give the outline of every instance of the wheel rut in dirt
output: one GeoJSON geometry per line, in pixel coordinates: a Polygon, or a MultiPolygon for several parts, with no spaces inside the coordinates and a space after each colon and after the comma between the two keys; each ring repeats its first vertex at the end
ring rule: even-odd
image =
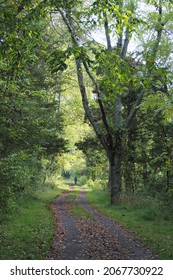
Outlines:
{"type": "Polygon", "coordinates": [[[75,199],[69,199],[70,193],[74,192],[76,188],[72,187],[67,191],[55,199],[51,206],[51,207],[55,217],[56,227],[56,232],[52,246],[52,247],[46,259],[76,260],[103,259],[108,260],[125,259],[129,259],[133,260],[138,259],[154,259],[156,258],[149,249],[144,246],[132,233],[116,222],[102,214],[87,203],[85,191],[81,190],[75,199]],[[73,213],[72,208],[79,207],[89,214],[79,217],[73,213]]]}

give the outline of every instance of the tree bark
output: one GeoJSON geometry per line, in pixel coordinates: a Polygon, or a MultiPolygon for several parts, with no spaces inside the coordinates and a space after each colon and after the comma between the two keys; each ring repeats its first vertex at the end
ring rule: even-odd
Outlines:
{"type": "Polygon", "coordinates": [[[110,50],[112,50],[111,41],[109,31],[109,26],[107,16],[105,11],[104,13],[105,21],[104,25],[106,38],[107,45],[107,49],[110,50]]]}
{"type": "Polygon", "coordinates": [[[109,159],[110,168],[109,179],[109,183],[111,187],[111,204],[115,204],[119,202],[120,198],[121,190],[122,190],[121,169],[121,149],[118,149],[118,147],[114,153],[112,152],[109,159]]]}

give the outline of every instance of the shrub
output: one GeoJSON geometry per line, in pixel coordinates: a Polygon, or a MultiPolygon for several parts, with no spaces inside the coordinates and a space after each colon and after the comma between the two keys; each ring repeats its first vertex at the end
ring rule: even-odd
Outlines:
{"type": "Polygon", "coordinates": [[[79,185],[83,186],[84,185],[86,184],[87,180],[87,176],[85,175],[81,175],[83,176],[78,176],[78,181],[79,185]]]}
{"type": "Polygon", "coordinates": [[[165,215],[165,219],[173,219],[173,189],[169,189],[167,192],[162,194],[160,198],[160,208],[161,208],[164,215],[165,215]]]}
{"type": "Polygon", "coordinates": [[[107,180],[97,180],[93,181],[91,178],[87,180],[86,185],[88,187],[94,189],[103,190],[107,189],[107,180]]]}

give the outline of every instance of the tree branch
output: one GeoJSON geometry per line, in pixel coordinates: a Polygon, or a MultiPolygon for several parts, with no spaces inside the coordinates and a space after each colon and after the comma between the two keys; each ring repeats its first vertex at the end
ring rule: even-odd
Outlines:
{"type": "Polygon", "coordinates": [[[144,94],[144,89],[143,89],[138,96],[138,98],[137,98],[135,103],[131,111],[130,112],[128,117],[127,118],[126,122],[126,126],[127,130],[129,128],[132,121],[135,116],[138,109],[138,107],[140,104],[143,98],[144,94]]]}
{"type": "Polygon", "coordinates": [[[164,24],[162,21],[162,12],[163,14],[162,5],[162,0],[160,0],[157,9],[158,7],[158,14],[159,12],[158,19],[157,25],[158,25],[156,29],[157,31],[157,36],[155,46],[153,47],[152,58],[151,60],[153,64],[154,64],[158,50],[160,42],[161,42],[162,32],[163,32],[164,24]]]}
{"type": "Polygon", "coordinates": [[[109,138],[111,142],[111,144],[113,143],[111,134],[109,124],[108,124],[105,112],[101,98],[101,93],[97,82],[94,77],[90,71],[88,66],[85,60],[86,59],[82,59],[83,64],[88,75],[92,81],[95,87],[95,89],[97,94],[98,100],[98,102],[102,116],[102,119],[106,130],[108,134],[109,138]]]}
{"type": "Polygon", "coordinates": [[[89,107],[87,95],[86,90],[84,83],[84,79],[83,75],[81,59],[79,57],[75,57],[76,66],[77,70],[78,81],[80,90],[81,93],[83,106],[87,116],[94,129],[95,132],[98,138],[101,142],[103,146],[107,149],[107,145],[105,139],[103,135],[100,131],[99,127],[95,121],[94,120],[93,116],[89,107]]]}
{"type": "Polygon", "coordinates": [[[129,29],[128,27],[126,30],[126,33],[123,47],[121,55],[122,60],[123,58],[124,60],[126,56],[129,43],[130,34],[129,29]]]}
{"type": "Polygon", "coordinates": [[[104,25],[105,33],[106,37],[107,47],[108,50],[112,50],[111,41],[109,33],[109,26],[107,16],[105,11],[103,14],[103,15],[105,19],[104,25]]]}

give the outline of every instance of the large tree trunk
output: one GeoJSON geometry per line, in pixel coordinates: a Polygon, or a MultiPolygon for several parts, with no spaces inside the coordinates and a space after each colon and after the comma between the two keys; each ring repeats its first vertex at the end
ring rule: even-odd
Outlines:
{"type": "Polygon", "coordinates": [[[108,146],[107,153],[109,161],[109,178],[108,185],[111,191],[111,204],[114,204],[119,202],[120,196],[122,189],[122,177],[121,170],[122,150],[122,140],[121,135],[118,134],[120,133],[117,133],[116,138],[116,143],[111,147],[112,146],[108,146]]]}
{"type": "Polygon", "coordinates": [[[111,203],[114,204],[119,202],[121,192],[122,188],[121,168],[121,155],[120,150],[117,150],[111,157],[110,159],[109,157],[110,170],[109,177],[110,175],[109,182],[111,190],[111,203]]]}

